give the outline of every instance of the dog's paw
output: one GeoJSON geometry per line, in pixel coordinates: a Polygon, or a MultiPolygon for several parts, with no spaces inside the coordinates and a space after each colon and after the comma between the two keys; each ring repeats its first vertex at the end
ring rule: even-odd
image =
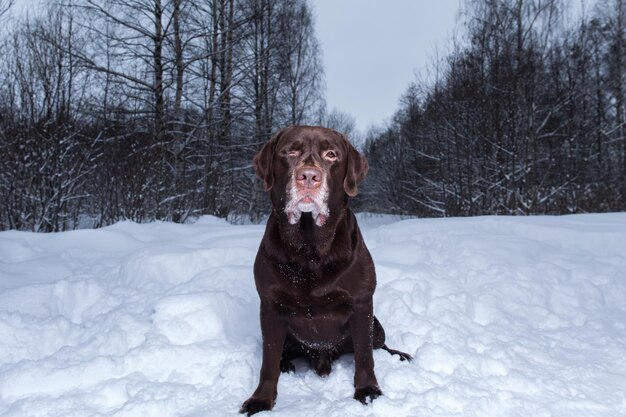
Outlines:
{"type": "Polygon", "coordinates": [[[318,376],[322,377],[326,377],[331,373],[332,369],[331,361],[327,357],[323,357],[321,358],[317,358],[319,359],[314,362],[314,369],[318,376]]]}
{"type": "Polygon", "coordinates": [[[295,373],[296,369],[293,363],[290,361],[286,359],[281,359],[280,364],[280,369],[282,373],[295,373]]]}
{"type": "Polygon", "coordinates": [[[273,401],[251,397],[243,403],[239,411],[239,413],[243,414],[247,414],[247,417],[257,413],[262,411],[271,410],[273,406],[273,401]]]}
{"type": "Polygon", "coordinates": [[[356,389],[355,393],[353,398],[361,402],[362,404],[366,405],[383,394],[382,393],[378,386],[370,386],[362,388],[356,389]],[[368,400],[369,397],[369,402],[368,400]]]}

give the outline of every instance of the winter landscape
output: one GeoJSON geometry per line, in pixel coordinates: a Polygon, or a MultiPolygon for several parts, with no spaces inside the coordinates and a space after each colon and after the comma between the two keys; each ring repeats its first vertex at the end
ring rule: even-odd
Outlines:
{"type": "MultiPolygon", "coordinates": [[[[599,214],[556,217],[482,217],[462,219],[404,219],[388,216],[359,215],[361,226],[377,267],[378,285],[374,300],[376,314],[386,328],[389,345],[415,356],[413,363],[402,362],[383,351],[375,351],[376,371],[384,395],[366,407],[353,399],[353,362],[350,354],[338,359],[329,378],[319,378],[304,361],[296,361],[296,373],[280,376],[278,401],[271,416],[604,416],[626,416],[626,214],[599,214]]],[[[251,267],[264,226],[236,226],[208,215],[191,224],[121,222],[101,229],[42,234],[13,231],[0,232],[0,415],[4,417],[85,416],[235,416],[256,384],[262,355],[257,300],[251,267]]]]}
{"type": "Polygon", "coordinates": [[[378,281],[373,310],[387,332],[387,345],[415,356],[409,364],[378,350],[374,352],[376,374],[384,395],[366,406],[353,399],[354,358],[341,356],[326,379],[316,375],[304,360],[295,361],[296,373],[281,375],[275,409],[260,416],[305,417],[379,416],[384,417],[626,417],[626,0],[470,0],[441,2],[332,0],[0,0],[0,417],[234,417],[257,384],[262,355],[258,300],[252,268],[270,206],[251,159],[276,131],[290,125],[320,125],[341,131],[369,161],[369,172],[351,202],[376,265],[378,281]],[[424,21],[439,27],[456,22],[432,54],[431,64],[417,64],[418,41],[432,38],[408,29],[427,28],[424,21]],[[394,110],[375,97],[375,90],[391,91],[389,79],[407,83],[394,110]],[[367,127],[350,112],[365,104],[382,122],[367,127]],[[337,105],[336,84],[358,105],[337,105]],[[391,69],[406,66],[413,79],[400,80],[391,69]],[[434,4],[451,19],[437,18],[434,4]]]}

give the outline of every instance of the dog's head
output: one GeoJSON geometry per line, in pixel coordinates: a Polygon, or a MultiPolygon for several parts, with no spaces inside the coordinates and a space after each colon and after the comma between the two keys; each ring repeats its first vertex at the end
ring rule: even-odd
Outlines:
{"type": "Polygon", "coordinates": [[[333,211],[346,204],[348,196],[353,197],[358,193],[357,185],[366,175],[368,168],[367,160],[356,150],[344,136],[337,131],[320,127],[298,126],[291,126],[276,133],[255,156],[253,162],[256,173],[263,181],[264,188],[271,192],[272,203],[275,208],[283,210],[290,224],[297,224],[303,212],[310,212],[318,226],[324,225],[333,211]]]}

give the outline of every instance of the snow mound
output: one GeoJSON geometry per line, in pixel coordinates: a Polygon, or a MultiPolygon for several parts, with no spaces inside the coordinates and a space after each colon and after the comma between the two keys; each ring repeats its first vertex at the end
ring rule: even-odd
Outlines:
{"type": "Polygon", "coordinates": [[[152,317],[156,332],[167,337],[170,342],[177,345],[186,345],[209,340],[220,341],[226,336],[231,340],[236,339],[247,318],[242,312],[246,311],[246,305],[226,292],[220,291],[213,291],[165,297],[157,302],[154,308],[155,312],[152,317]]]}
{"type": "MultiPolygon", "coordinates": [[[[626,416],[626,213],[553,217],[486,217],[463,219],[403,219],[392,216],[359,215],[359,221],[379,274],[374,311],[387,331],[388,345],[415,355],[413,363],[402,362],[382,351],[375,351],[376,373],[385,395],[366,407],[353,400],[353,356],[340,357],[328,378],[320,378],[302,361],[296,361],[296,374],[281,375],[277,404],[271,416],[553,416],[626,416]]],[[[44,235],[12,231],[0,233],[0,416],[189,416],[234,416],[256,385],[261,361],[258,301],[251,269],[263,231],[263,226],[235,226],[207,215],[188,225],[122,222],[106,228],[44,235]]]]}

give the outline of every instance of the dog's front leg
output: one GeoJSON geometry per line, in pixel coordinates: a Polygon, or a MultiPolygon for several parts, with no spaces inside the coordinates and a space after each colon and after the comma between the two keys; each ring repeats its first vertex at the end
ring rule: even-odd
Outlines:
{"type": "Polygon", "coordinates": [[[260,314],[263,343],[263,356],[258,387],[250,398],[244,402],[239,413],[245,413],[249,416],[258,412],[272,409],[274,404],[277,393],[277,384],[280,373],[280,361],[285,341],[287,330],[287,325],[271,305],[262,302],[260,314]]]}
{"type": "Polygon", "coordinates": [[[357,303],[349,322],[350,330],[350,335],[353,342],[355,366],[355,375],[354,379],[355,391],[354,398],[366,405],[368,397],[373,400],[382,394],[377,382],[374,371],[373,348],[373,320],[374,322],[372,299],[359,303],[357,303]]]}

